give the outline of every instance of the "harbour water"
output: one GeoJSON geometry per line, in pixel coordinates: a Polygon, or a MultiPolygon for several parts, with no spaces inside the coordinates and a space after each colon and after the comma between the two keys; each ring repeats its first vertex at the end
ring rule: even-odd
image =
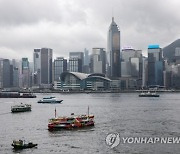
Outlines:
{"type": "Polygon", "coordinates": [[[48,153],[57,154],[61,153],[66,154],[76,154],[81,153],[86,154],[93,154],[97,153],[102,154],[110,153],[141,154],[157,154],[170,154],[168,153],[178,154],[180,150],[180,144],[170,144],[153,143],[149,144],[141,143],[128,143],[124,144],[120,142],[118,146],[112,148],[106,144],[105,140],[107,135],[115,132],[120,134],[120,137],[180,137],[180,93],[164,93],[160,94],[160,97],[154,98],[140,98],[137,93],[101,93],[95,94],[91,93],[87,94],[59,94],[37,94],[37,98],[0,98],[0,154],[9,154],[13,153],[30,154],[50,154],[48,153]],[[54,117],[54,111],[56,107],[57,116],[70,115],[71,113],[80,114],[87,114],[88,105],[91,113],[95,115],[95,127],[69,131],[68,130],[52,132],[49,132],[47,128],[48,120],[49,119],[54,117]],[[19,151],[15,151],[12,149],[11,144],[14,139],[21,139],[38,143],[38,148],[26,149],[19,151]],[[32,112],[16,113],[10,113],[11,106],[20,103],[20,102],[32,104],[32,112]],[[39,104],[36,102],[46,96],[54,96],[65,101],[60,104],[39,104]]]}

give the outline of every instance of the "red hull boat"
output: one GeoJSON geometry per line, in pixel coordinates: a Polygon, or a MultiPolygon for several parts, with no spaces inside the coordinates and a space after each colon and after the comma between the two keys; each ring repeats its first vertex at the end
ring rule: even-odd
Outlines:
{"type": "Polygon", "coordinates": [[[94,126],[94,115],[76,115],[78,116],[73,115],[69,117],[62,117],[54,118],[49,120],[48,128],[50,131],[57,130],[66,129],[68,130],[77,128],[81,128],[90,126],[94,126]]]}

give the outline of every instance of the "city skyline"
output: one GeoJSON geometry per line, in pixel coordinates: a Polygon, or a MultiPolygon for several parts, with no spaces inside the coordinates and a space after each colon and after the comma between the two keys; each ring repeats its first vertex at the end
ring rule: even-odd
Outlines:
{"type": "Polygon", "coordinates": [[[0,37],[0,53],[2,58],[18,59],[20,53],[24,57],[28,57],[31,62],[33,58],[32,53],[33,49],[40,47],[46,47],[54,49],[54,58],[61,56],[68,57],[69,52],[82,52],[86,48],[91,52],[92,48],[98,47],[107,49],[107,30],[112,16],[114,16],[117,24],[120,28],[121,34],[121,47],[128,46],[132,46],[136,49],[141,49],[147,56],[147,46],[150,44],[160,44],[161,47],[165,47],[168,44],[179,38],[178,29],[180,15],[178,15],[180,2],[176,0],[170,1],[166,5],[162,0],[145,2],[143,0],[127,1],[124,0],[120,1],[115,0],[113,1],[108,0],[104,1],[86,1],[78,0],[74,2],[73,0],[61,1],[56,0],[54,1],[46,0],[42,2],[40,1],[28,1],[28,3],[21,0],[13,1],[5,0],[7,1],[2,0],[0,7],[0,35],[4,37],[0,37]],[[101,2],[101,8],[98,7],[101,2]],[[54,11],[46,11],[47,9],[54,11]]]}

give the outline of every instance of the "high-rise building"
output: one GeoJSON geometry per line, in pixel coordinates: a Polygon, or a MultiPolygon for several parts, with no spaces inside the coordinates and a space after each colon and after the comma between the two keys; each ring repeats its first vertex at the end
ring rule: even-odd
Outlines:
{"type": "Polygon", "coordinates": [[[13,87],[19,87],[19,69],[16,67],[14,67],[13,70],[13,87]]]}
{"type": "Polygon", "coordinates": [[[30,86],[30,74],[29,63],[28,58],[22,58],[22,87],[27,88],[30,86]]]}
{"type": "Polygon", "coordinates": [[[69,71],[72,72],[82,72],[82,70],[84,62],[84,53],[82,52],[70,52],[69,55],[69,71]]]}
{"type": "Polygon", "coordinates": [[[64,59],[63,57],[59,57],[55,59],[54,62],[54,81],[60,81],[60,77],[61,73],[68,71],[67,70],[67,59],[64,59]]]}
{"type": "Polygon", "coordinates": [[[120,55],[120,31],[118,26],[114,21],[114,16],[112,19],[112,22],[109,28],[108,35],[108,45],[107,50],[108,48],[107,52],[109,53],[110,57],[109,56],[110,64],[110,72],[109,70],[110,75],[108,75],[112,78],[119,78],[121,76],[121,72],[120,55]]]}
{"type": "Polygon", "coordinates": [[[3,59],[1,63],[2,77],[2,87],[5,88],[10,88],[11,87],[10,74],[11,76],[10,67],[10,63],[9,59],[3,59]]]}
{"type": "Polygon", "coordinates": [[[3,61],[0,57],[0,88],[3,88],[3,61]]]}
{"type": "Polygon", "coordinates": [[[20,71],[20,69],[22,74],[22,63],[19,62],[21,61],[14,59],[12,59],[12,64],[11,62],[12,66],[11,64],[12,68],[11,68],[13,72],[12,74],[11,72],[12,76],[12,81],[11,81],[13,85],[11,86],[17,88],[19,87],[19,83],[20,71]]]}
{"type": "Polygon", "coordinates": [[[90,65],[89,67],[90,63],[90,59],[89,52],[85,47],[84,52],[84,63],[82,71],[84,73],[88,73],[86,74],[90,73],[90,65]]]}
{"type": "Polygon", "coordinates": [[[94,48],[92,49],[91,62],[91,66],[90,64],[91,68],[91,73],[99,73],[106,74],[106,53],[104,49],[105,48],[94,48]]]}
{"type": "Polygon", "coordinates": [[[84,53],[82,52],[70,52],[69,54],[69,58],[76,58],[81,59],[83,64],[84,64],[84,53]]]}
{"type": "Polygon", "coordinates": [[[89,65],[89,52],[85,47],[84,52],[84,65],[89,65]]]}
{"type": "Polygon", "coordinates": [[[13,66],[14,65],[10,64],[10,87],[13,87],[13,73],[14,69],[13,71],[13,66]]]}
{"type": "Polygon", "coordinates": [[[162,53],[162,49],[158,46],[160,45],[149,45],[148,48],[148,83],[149,87],[151,85],[161,85],[162,87],[163,83],[163,64],[162,53]]]}
{"type": "Polygon", "coordinates": [[[34,49],[33,58],[33,85],[40,85],[40,55],[41,49],[34,49]]]}
{"type": "Polygon", "coordinates": [[[82,72],[82,60],[77,58],[70,58],[69,61],[69,71],[72,72],[82,72]]]}
{"type": "Polygon", "coordinates": [[[53,50],[49,48],[42,48],[40,49],[34,49],[33,58],[33,62],[34,66],[33,71],[33,85],[35,86],[39,86],[43,88],[50,88],[52,85],[52,79],[53,73],[52,75],[53,70],[52,66],[53,64],[52,62],[53,50]]]}
{"type": "Polygon", "coordinates": [[[121,57],[122,55],[121,64],[121,77],[134,77],[140,79],[142,79],[142,51],[140,50],[136,50],[131,47],[127,47],[129,48],[125,48],[122,50],[121,57]]]}
{"type": "Polygon", "coordinates": [[[142,60],[142,88],[146,87],[148,84],[148,58],[147,57],[143,57],[142,60]]]}
{"type": "Polygon", "coordinates": [[[51,85],[52,83],[52,56],[53,52],[52,49],[48,48],[41,48],[40,57],[40,84],[43,85],[51,85]]]}

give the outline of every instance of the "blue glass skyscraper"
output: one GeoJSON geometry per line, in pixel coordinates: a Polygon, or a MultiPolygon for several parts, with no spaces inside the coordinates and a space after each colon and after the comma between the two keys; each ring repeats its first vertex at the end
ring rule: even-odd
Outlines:
{"type": "Polygon", "coordinates": [[[163,64],[162,53],[162,49],[158,46],[160,45],[149,45],[148,48],[148,83],[149,87],[151,85],[161,85],[162,87],[163,83],[163,64]]]}

